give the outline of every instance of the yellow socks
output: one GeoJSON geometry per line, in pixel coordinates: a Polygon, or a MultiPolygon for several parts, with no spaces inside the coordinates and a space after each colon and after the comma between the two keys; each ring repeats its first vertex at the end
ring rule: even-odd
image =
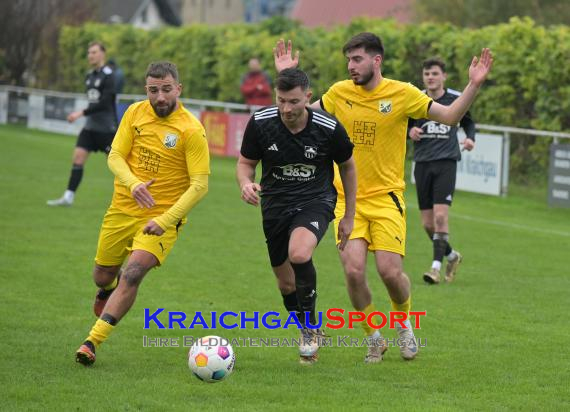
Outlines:
{"type": "Polygon", "coordinates": [[[411,294],[406,301],[402,303],[397,303],[392,300],[391,299],[391,303],[392,311],[399,312],[405,312],[407,316],[409,316],[409,312],[411,308],[411,294]]]}
{"type": "Polygon", "coordinates": [[[86,340],[92,342],[95,346],[97,348],[107,339],[114,328],[114,326],[100,319],[98,319],[93,327],[90,332],[86,340]]]}
{"type": "MultiPolygon", "coordinates": [[[[373,329],[365,320],[365,321],[364,321],[360,323],[364,331],[366,336],[370,336],[374,334],[374,332],[379,329],[373,329]]],[[[363,311],[366,316],[367,319],[371,312],[372,313],[376,311],[375,304],[371,303],[363,309],[363,311]]],[[[381,322],[378,321],[378,315],[377,315],[371,318],[372,322],[375,326],[378,326],[381,322]]]]}

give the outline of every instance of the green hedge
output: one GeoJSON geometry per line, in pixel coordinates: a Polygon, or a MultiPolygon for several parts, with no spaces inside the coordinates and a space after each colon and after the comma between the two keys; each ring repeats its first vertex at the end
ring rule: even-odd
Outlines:
{"type": "MultiPolygon", "coordinates": [[[[421,87],[421,61],[432,55],[441,56],[448,64],[448,86],[461,90],[467,82],[467,69],[473,55],[478,55],[482,47],[491,47],[495,57],[494,68],[487,83],[481,91],[472,111],[477,121],[482,123],[570,132],[570,30],[568,26],[539,27],[530,19],[513,18],[509,23],[474,30],[439,24],[400,25],[390,20],[357,19],[347,26],[339,26],[329,30],[303,28],[296,23],[277,17],[258,24],[234,24],[219,26],[198,25],[149,31],[139,30],[126,25],[87,24],[81,27],[63,27],[60,37],[59,50],[61,60],[58,89],[76,91],[82,90],[84,74],[88,68],[85,56],[86,45],[97,38],[107,44],[108,56],[116,59],[126,74],[125,93],[143,93],[144,72],[150,60],[170,59],[179,66],[185,97],[238,102],[242,101],[239,89],[241,76],[247,71],[247,62],[251,56],[258,56],[270,74],[274,74],[272,49],[278,38],[292,39],[295,47],[301,49],[301,67],[310,74],[315,97],[322,95],[333,82],[347,77],[345,57],[341,53],[342,44],[353,35],[362,31],[373,31],[383,39],[386,51],[382,74],[388,77],[411,82],[421,87]]],[[[550,142],[546,139],[518,138],[512,140],[512,173],[522,181],[536,169],[544,175],[548,158],[547,147],[550,142]]]]}

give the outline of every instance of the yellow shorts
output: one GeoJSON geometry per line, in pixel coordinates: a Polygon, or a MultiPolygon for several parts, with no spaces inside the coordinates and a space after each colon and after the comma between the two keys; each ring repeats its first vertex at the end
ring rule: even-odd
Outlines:
{"type": "Polygon", "coordinates": [[[102,226],[100,232],[95,260],[96,263],[103,266],[112,266],[121,265],[126,257],[134,250],[144,250],[154,255],[158,260],[160,265],[163,263],[177,240],[178,233],[185,222],[185,219],[176,226],[169,227],[161,236],[143,234],[142,231],[151,218],[149,217],[134,217],[128,215],[114,207],[110,207],[104,216],[102,226]]]}
{"type": "MultiPolygon", "coordinates": [[[[370,198],[357,200],[354,228],[349,239],[363,238],[368,242],[370,251],[381,250],[397,253],[403,256],[405,255],[406,231],[406,211],[403,194],[399,192],[391,192],[370,198]]],[[[338,199],[335,211],[335,218],[334,222],[335,234],[335,239],[338,239],[338,225],[342,217],[344,216],[345,206],[343,199],[338,199]]]]}

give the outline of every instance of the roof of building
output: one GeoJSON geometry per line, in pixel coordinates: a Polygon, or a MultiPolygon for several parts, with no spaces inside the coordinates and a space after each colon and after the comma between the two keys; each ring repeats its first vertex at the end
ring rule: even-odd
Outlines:
{"type": "Polygon", "coordinates": [[[165,23],[175,26],[180,26],[182,22],[180,18],[180,0],[127,0],[99,0],[99,15],[100,21],[107,23],[129,23],[139,9],[147,2],[153,1],[157,8],[161,17],[165,23]]]}
{"type": "Polygon", "coordinates": [[[321,26],[329,26],[337,24],[347,24],[356,17],[364,16],[382,18],[393,18],[400,22],[405,23],[411,22],[413,14],[412,13],[411,0],[351,0],[348,2],[345,0],[298,0],[291,11],[291,18],[300,21],[305,25],[310,27],[321,26]]]}

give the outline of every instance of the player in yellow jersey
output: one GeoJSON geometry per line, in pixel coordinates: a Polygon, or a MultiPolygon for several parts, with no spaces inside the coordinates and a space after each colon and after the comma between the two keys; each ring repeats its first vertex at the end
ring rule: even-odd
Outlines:
{"type": "MultiPolygon", "coordinates": [[[[406,228],[406,212],[403,194],[405,186],[404,171],[407,126],[408,118],[426,118],[450,125],[456,125],[469,108],[492,66],[492,56],[489,49],[483,49],[480,58],[474,57],[469,68],[469,82],[461,96],[449,106],[439,104],[410,84],[385,78],[381,74],[381,67],[384,57],[384,48],[380,39],[372,33],[360,33],[348,41],[343,48],[351,79],[334,83],[320,100],[311,105],[315,108],[321,108],[333,115],[343,124],[355,146],[353,155],[356,163],[358,181],[354,227],[350,239],[344,249],[339,251],[346,278],[348,292],[354,308],[368,314],[375,311],[366,277],[366,262],[368,250],[374,253],[377,270],[388,291],[391,301],[392,310],[409,313],[411,306],[410,281],[402,269],[402,261],[405,254],[406,228]]],[[[404,328],[396,324],[398,334],[401,339],[400,352],[403,358],[409,360],[415,358],[418,348],[410,323],[406,320],[404,328]]],[[[278,71],[298,65],[299,53],[293,55],[291,41],[287,46],[281,39],[274,50],[275,64],[278,71]]],[[[363,321],[364,332],[378,343],[369,347],[365,360],[368,364],[382,361],[386,347],[380,334],[363,321]]],[[[337,175],[335,181],[339,197],[335,216],[343,216],[343,194],[337,175]]],[[[338,217],[334,223],[337,230],[338,217]]]]}
{"type": "Polygon", "coordinates": [[[157,62],[149,65],[146,75],[146,91],[148,99],[131,105],[125,113],[113,142],[108,159],[109,168],[115,175],[114,192],[111,204],[103,220],[99,238],[93,275],[95,283],[101,288],[97,295],[94,310],[99,317],[85,341],[76,352],[76,361],[88,366],[95,362],[95,349],[107,339],[112,330],[134,303],[140,283],[149,270],[162,264],[171,250],[188,213],[208,191],[209,154],[203,126],[182,104],[178,99],[182,90],[176,66],[168,62],[157,62]],[[122,264],[128,256],[127,262],[118,280],[122,264]]]}

